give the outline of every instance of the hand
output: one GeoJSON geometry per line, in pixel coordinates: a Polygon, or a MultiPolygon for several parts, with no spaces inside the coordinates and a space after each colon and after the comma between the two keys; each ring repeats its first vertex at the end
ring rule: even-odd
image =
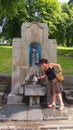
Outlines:
{"type": "Polygon", "coordinates": [[[38,77],[37,77],[38,80],[42,78],[38,77]]]}
{"type": "Polygon", "coordinates": [[[62,75],[62,71],[60,71],[61,76],[62,75]]]}

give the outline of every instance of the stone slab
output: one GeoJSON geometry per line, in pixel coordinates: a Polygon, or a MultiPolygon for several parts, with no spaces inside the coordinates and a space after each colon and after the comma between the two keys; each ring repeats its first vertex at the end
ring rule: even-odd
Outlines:
{"type": "Polygon", "coordinates": [[[59,111],[58,109],[44,108],[43,109],[43,118],[44,116],[43,120],[64,120],[68,119],[68,115],[63,111],[59,111]]]}
{"type": "Polygon", "coordinates": [[[67,120],[68,118],[67,113],[66,115],[65,111],[59,111],[56,109],[51,109],[44,107],[46,106],[42,107],[38,105],[27,106],[24,104],[6,104],[2,110],[0,112],[0,121],[38,121],[53,120],[67,120]]]}
{"type": "Polygon", "coordinates": [[[23,104],[9,104],[5,105],[5,107],[3,109],[0,113],[0,120],[11,120],[15,121],[15,120],[19,121],[23,121],[27,120],[27,106],[26,106],[23,104]]]}
{"type": "Polygon", "coordinates": [[[0,126],[0,130],[73,130],[73,125],[69,125],[65,124],[66,125],[45,125],[34,128],[29,127],[25,127],[11,126],[0,126]]]}
{"type": "Polygon", "coordinates": [[[43,86],[39,85],[33,86],[35,85],[29,85],[25,86],[25,96],[44,96],[46,92],[46,88],[43,86]]]}
{"type": "Polygon", "coordinates": [[[65,124],[67,125],[51,125],[39,126],[38,130],[73,130],[73,125],[69,125],[65,124]]]}
{"type": "Polygon", "coordinates": [[[35,105],[31,106],[29,106],[28,113],[28,121],[37,121],[40,120],[38,121],[43,120],[43,115],[42,111],[41,106],[35,105]]]}
{"type": "Polygon", "coordinates": [[[1,125],[0,130],[35,130],[33,128],[29,127],[24,127],[12,126],[2,126],[1,125]]]}

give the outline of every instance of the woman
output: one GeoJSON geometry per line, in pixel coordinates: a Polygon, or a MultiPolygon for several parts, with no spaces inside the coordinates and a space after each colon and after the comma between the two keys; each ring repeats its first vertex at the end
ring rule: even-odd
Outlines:
{"type": "Polygon", "coordinates": [[[57,81],[54,71],[55,73],[55,69],[53,68],[57,67],[61,75],[62,73],[62,69],[60,65],[61,64],[51,63],[47,63],[47,59],[42,58],[40,61],[40,64],[39,64],[42,68],[43,66],[44,72],[43,76],[42,74],[41,77],[38,77],[38,80],[46,77],[47,76],[49,82],[48,83],[48,87],[49,85],[48,90],[48,96],[49,94],[52,98],[52,103],[47,105],[49,106],[47,107],[51,108],[55,108],[56,106],[56,96],[57,96],[59,101],[59,105],[60,105],[58,109],[61,111],[62,109],[63,111],[64,105],[62,98],[61,91],[62,93],[63,88],[60,82],[58,82],[58,79],[57,81]]]}

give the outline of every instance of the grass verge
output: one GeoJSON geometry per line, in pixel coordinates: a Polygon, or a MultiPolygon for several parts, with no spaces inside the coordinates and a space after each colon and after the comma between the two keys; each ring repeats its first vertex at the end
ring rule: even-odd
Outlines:
{"type": "Polygon", "coordinates": [[[11,72],[12,70],[12,47],[10,46],[0,46],[0,73],[9,74],[13,73],[11,72]]]}
{"type": "Polygon", "coordinates": [[[65,75],[73,75],[73,47],[68,47],[70,48],[66,47],[57,47],[57,53],[58,57],[57,58],[57,62],[60,63],[60,64],[62,68],[64,76],[65,75]]]}
{"type": "MultiPolygon", "coordinates": [[[[57,50],[57,55],[58,55],[57,59],[57,63],[61,64],[63,70],[63,74],[66,75],[73,75],[73,47],[68,48],[66,47],[58,47],[57,50]]],[[[12,71],[12,46],[0,46],[0,73],[9,74],[11,75],[12,71]]]]}

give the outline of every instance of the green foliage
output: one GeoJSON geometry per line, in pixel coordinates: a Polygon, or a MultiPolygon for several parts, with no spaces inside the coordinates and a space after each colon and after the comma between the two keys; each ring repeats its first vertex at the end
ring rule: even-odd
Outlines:
{"type": "Polygon", "coordinates": [[[61,19],[62,19],[61,23],[60,30],[57,31],[59,31],[59,35],[58,36],[61,36],[61,40],[60,41],[60,37],[58,38],[58,42],[62,43],[60,42],[62,42],[64,46],[70,47],[68,46],[73,46],[73,36],[72,38],[73,34],[73,7],[67,3],[63,3],[65,4],[62,4],[61,8],[62,7],[61,19]]]}
{"type": "Polygon", "coordinates": [[[32,1],[28,0],[30,1],[27,0],[23,2],[23,0],[22,0],[20,5],[19,6],[20,0],[19,1],[18,3],[17,0],[15,0],[15,3],[13,0],[12,4],[14,3],[13,7],[12,5],[13,9],[11,9],[12,11],[15,7],[16,11],[12,14],[12,12],[7,13],[9,12],[8,11],[10,7],[11,6],[7,6],[8,4],[6,3],[9,3],[9,0],[6,1],[8,2],[2,3],[5,7],[6,4],[6,8],[5,8],[6,10],[4,14],[6,14],[4,18],[3,17],[3,21],[1,21],[3,26],[2,32],[0,36],[5,36],[6,39],[11,38],[11,39],[15,37],[19,37],[21,34],[20,29],[21,31],[21,24],[24,22],[33,22],[31,21],[43,22],[47,23],[49,28],[49,37],[51,37],[51,34],[54,39],[54,35],[53,35],[56,30],[56,24],[57,20],[59,17],[59,13],[61,10],[61,8],[57,0],[56,1],[54,0],[36,0],[32,1]]]}
{"type": "Polygon", "coordinates": [[[36,4],[36,8],[35,6],[38,15],[37,18],[38,21],[42,22],[47,23],[47,24],[49,28],[49,37],[52,38],[50,37],[54,38],[54,32],[55,32],[57,28],[56,27],[56,23],[58,22],[59,14],[61,11],[61,7],[57,0],[56,1],[54,0],[44,0],[40,1],[42,0],[37,0],[36,4]]]}
{"type": "Polygon", "coordinates": [[[71,5],[73,5],[73,0],[69,0],[68,4],[69,3],[71,5]]]}
{"type": "Polygon", "coordinates": [[[12,18],[13,17],[17,14],[18,14],[18,8],[21,7],[24,1],[25,0],[0,0],[0,15],[3,16],[12,18]]]}
{"type": "Polygon", "coordinates": [[[23,0],[12,0],[14,1],[6,0],[7,1],[2,0],[1,3],[1,7],[3,8],[1,13],[0,24],[2,27],[2,32],[0,32],[0,37],[3,37],[4,36],[6,40],[12,39],[11,40],[15,37],[20,37],[21,31],[21,25],[24,20],[22,19],[25,19],[26,13],[26,9],[24,5],[25,5],[25,1],[23,0]]]}
{"type": "Polygon", "coordinates": [[[2,26],[2,32],[0,32],[0,37],[5,37],[6,40],[11,40],[15,37],[20,37],[21,35],[21,26],[23,22],[32,22],[34,21],[47,23],[49,29],[48,34],[49,38],[56,39],[58,45],[68,46],[73,46],[73,9],[72,0],[71,0],[67,3],[60,4],[58,1],[59,0],[10,0],[0,0],[0,26],[2,26]]]}

